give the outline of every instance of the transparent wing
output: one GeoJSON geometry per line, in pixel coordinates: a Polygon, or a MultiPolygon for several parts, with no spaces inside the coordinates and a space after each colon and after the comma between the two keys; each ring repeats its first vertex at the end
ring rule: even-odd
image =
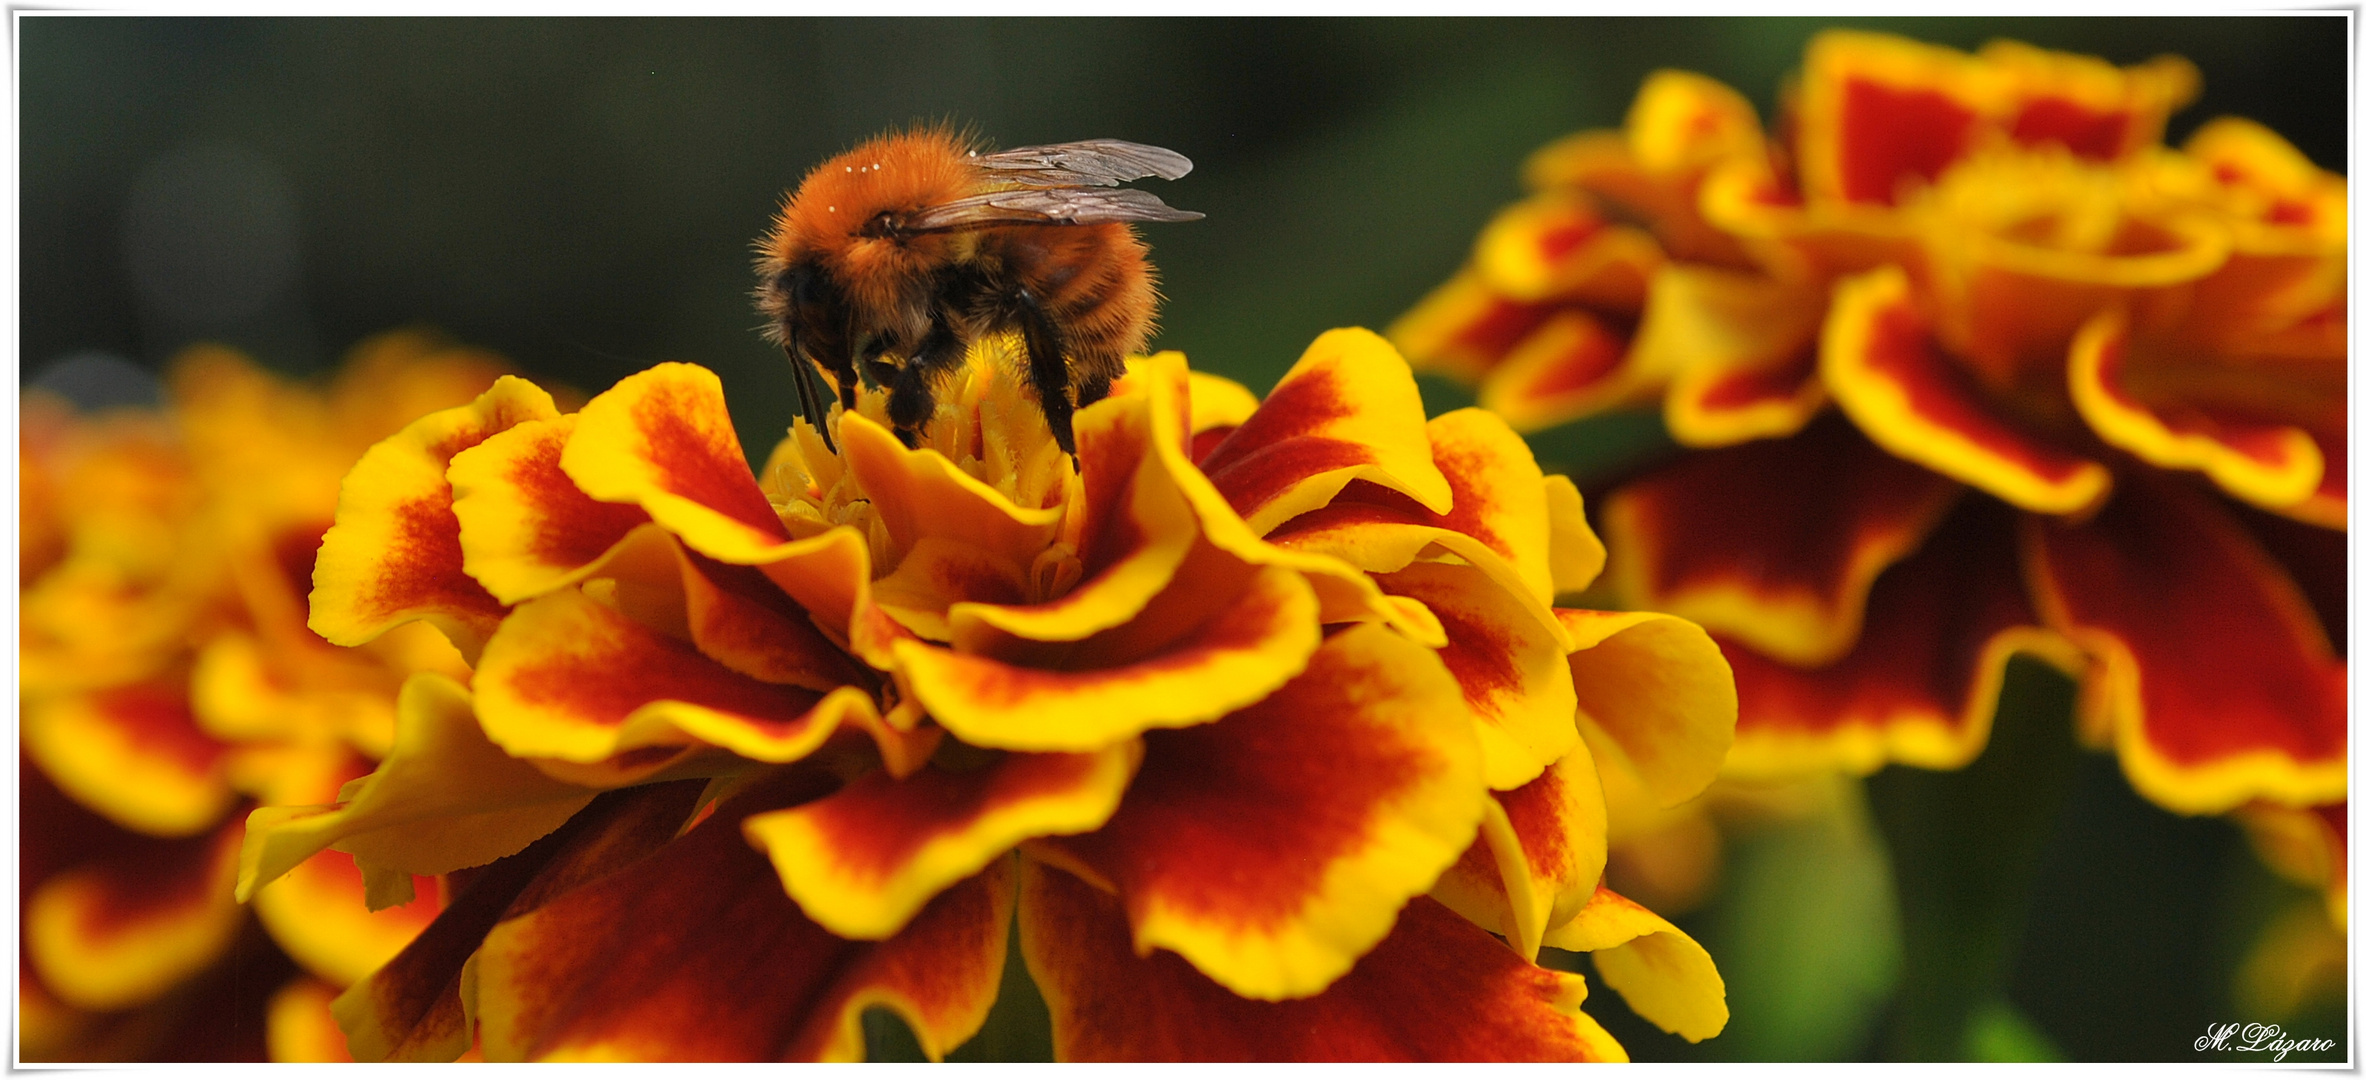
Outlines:
{"type": "Polygon", "coordinates": [[[1193,164],[1185,156],[1164,148],[1113,139],[1103,139],[1009,149],[975,156],[973,163],[992,172],[995,179],[1041,187],[1106,187],[1141,178],[1179,179],[1190,172],[1193,164]]]}
{"type": "Polygon", "coordinates": [[[1058,225],[1084,225],[1123,222],[1175,222],[1202,219],[1205,214],[1173,208],[1149,192],[1133,189],[1023,188],[962,198],[928,208],[900,223],[904,232],[936,232],[1019,224],[1058,225]]]}

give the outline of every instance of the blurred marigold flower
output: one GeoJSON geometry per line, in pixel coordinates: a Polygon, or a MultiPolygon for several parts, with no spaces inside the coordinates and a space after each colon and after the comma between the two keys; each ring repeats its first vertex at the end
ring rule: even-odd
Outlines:
{"type": "Polygon", "coordinates": [[[326,388],[287,384],[223,347],[192,348],[172,365],[168,408],[80,415],[58,398],[28,394],[20,426],[21,963],[22,1052],[27,1060],[308,1059],[340,1052],[325,1000],[398,952],[440,907],[431,883],[416,904],[371,914],[359,905],[361,879],[348,855],[324,852],[256,896],[252,921],[230,895],[248,806],[322,799],[371,769],[393,739],[395,690],[412,673],[466,674],[459,655],[433,632],[393,634],[361,650],[330,646],[304,627],[313,550],[334,516],[339,479],[367,446],[419,411],[468,400],[501,373],[494,359],[405,332],[368,341],[326,388]],[[250,989],[280,985],[267,1007],[250,989]]]}
{"type": "Polygon", "coordinates": [[[1667,615],[1553,609],[1603,564],[1573,485],[1543,476],[1518,436],[1478,409],[1425,421],[1409,368],[1376,334],[1327,333],[1263,401],[1166,353],[1137,362],[1109,399],[1077,413],[1074,462],[1054,444],[998,340],[983,341],[912,449],[892,435],[873,395],[834,416],[835,453],[803,422],[751,471],[710,371],[671,363],[629,377],[572,414],[515,378],[380,443],[355,467],[318,562],[311,625],[332,641],[359,643],[422,619],[444,629],[476,665],[472,683],[426,674],[405,685],[392,754],[342,801],[257,810],[242,859],[241,896],[330,844],[355,855],[385,903],[415,877],[483,866],[418,942],[334,1006],[359,1059],[447,1060],[473,1043],[490,1059],[859,1059],[865,1007],[892,1009],[937,1058],[978,1032],[997,993],[1013,924],[1063,1059],[1623,1059],[1625,1051],[1583,1012],[1584,979],[1534,963],[1543,946],[1593,952],[1597,972],[1644,1017],[1696,1041],[1723,1028],[1723,986],[1704,951],[1666,921],[1602,888],[1604,775],[1674,804],[1709,783],[1732,736],[1731,676],[1706,633],[1667,615]]]}
{"type": "Polygon", "coordinates": [[[2114,748],[2137,791],[2178,813],[2219,813],[2254,803],[2314,808],[2346,799],[2346,664],[2335,643],[2344,626],[2346,483],[2346,180],[2318,169],[2270,130],[2235,118],[2207,123],[2175,151],[2158,143],[2168,115],[2197,92],[2198,75],[2175,57],[2127,67],[2000,41],[1973,55],[1881,35],[1831,30],[1814,39],[1771,135],[1739,94],[1699,75],[1663,71],[1646,80],[1621,131],[1584,133],[1540,149],[1527,166],[1532,196],[1489,224],[1468,267],[1401,318],[1390,334],[1415,364],[1476,380],[1482,400],[1524,431],[1654,401],[1684,453],[1624,480],[1602,504],[1619,600],[1697,620],[1726,648],[1742,700],[1730,774],[1764,778],[1824,768],[1961,767],[1985,747],[2007,658],[2026,653],[2081,677],[2080,730],[2089,745],[2114,748]]]}

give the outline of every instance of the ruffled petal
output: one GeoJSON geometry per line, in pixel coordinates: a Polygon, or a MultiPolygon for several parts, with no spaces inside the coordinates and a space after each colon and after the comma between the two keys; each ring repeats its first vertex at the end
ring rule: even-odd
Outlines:
{"type": "Polygon", "coordinates": [[[1557,304],[1520,302],[1503,295],[1474,268],[1466,267],[1425,297],[1388,327],[1387,336],[1415,370],[1438,372],[1466,383],[1478,383],[1556,310],[1557,304]]]}
{"type": "Polygon", "coordinates": [[[1142,756],[1141,742],[1134,739],[1099,751],[1068,754],[1011,753],[966,771],[933,766],[899,779],[880,771],[859,778],[840,791],[810,804],[751,816],[744,826],[750,843],[769,855],[786,889],[808,917],[838,936],[879,941],[898,933],[923,906],[945,888],[975,874],[1025,839],[1090,831],[1103,825],[1115,810],[1142,756]]]}
{"type": "Polygon", "coordinates": [[[1826,667],[1802,668],[1776,661],[1736,642],[1726,646],[1741,707],[1734,748],[1724,768],[1732,776],[1773,777],[1834,768],[1863,775],[1892,762],[1934,769],[1958,769],[1980,754],[1987,741],[2007,662],[2016,654],[2032,655],[2074,674],[2084,663],[2070,643],[2040,626],[2023,593],[2012,510],[1989,500],[1974,500],[1961,507],[1921,550],[1884,574],[1867,600],[1866,628],[1853,651],[1826,667]]]}
{"type": "Polygon", "coordinates": [[[677,545],[688,633],[698,652],[735,672],[768,683],[784,684],[824,693],[841,686],[862,685],[875,678],[824,635],[808,612],[758,569],[719,562],[677,545]]]}
{"type": "Polygon", "coordinates": [[[951,539],[1012,560],[1030,559],[1050,542],[1066,510],[1059,506],[1025,508],[1000,491],[976,479],[934,449],[909,449],[887,428],[857,413],[842,415],[838,428],[845,464],[868,499],[895,552],[906,550],[924,538],[951,539]]]}
{"type": "Polygon", "coordinates": [[[23,954],[49,990],[68,1005],[97,1012],[123,1009],[156,998],[216,962],[229,948],[244,918],[229,889],[236,871],[242,830],[235,821],[211,835],[166,841],[146,840],[48,878],[25,899],[23,954]]]}
{"type": "Polygon", "coordinates": [[[2082,329],[2070,353],[2069,383],[2072,399],[2090,428],[2105,441],[2162,468],[2200,471],[2231,495],[2263,507],[2280,508],[2300,502],[2322,489],[2327,463],[2314,438],[2302,427],[2244,414],[2239,410],[2213,409],[2205,402],[2138,391],[2143,377],[2140,358],[2131,358],[2128,319],[2116,310],[2096,317],[2082,329]]]}
{"type": "Polygon", "coordinates": [[[1610,408],[1646,400],[1664,383],[1666,374],[1635,365],[1630,347],[1632,327],[1628,320],[1581,308],[1560,308],[1519,341],[1480,387],[1479,404],[1502,418],[1518,432],[1535,432],[1567,423],[1610,408]]]}
{"type": "Polygon", "coordinates": [[[1982,48],[1977,58],[2003,81],[2008,104],[2000,120],[2014,143],[2031,146],[2055,145],[2087,160],[2111,161],[2158,144],[2168,115],[2191,100],[2199,89],[2199,73],[2181,57],[2165,56],[2123,69],[2089,56],[2040,49],[2012,41],[1993,41],[1982,48]]]}
{"type": "Polygon", "coordinates": [[[502,919],[523,914],[576,886],[597,879],[660,848],[679,833],[707,782],[700,780],[681,780],[602,793],[558,830],[470,874],[449,907],[394,958],[347,989],[330,1007],[356,1061],[450,1061],[467,1051],[476,1037],[474,1009],[461,994],[464,968],[489,930],[502,919]]]}
{"type": "Polygon", "coordinates": [[[1905,273],[1892,266],[1842,281],[1837,287],[1823,334],[1820,372],[1835,400],[1860,429],[1889,452],[1982,489],[2026,510],[2059,515],[2077,514],[2095,506],[2109,491],[2112,476],[2105,466],[2061,448],[2023,430],[1982,402],[1966,377],[1939,352],[1927,321],[1913,306],[1905,273]]]}
{"type": "Polygon", "coordinates": [[[1426,898],[1413,898],[1388,936],[1318,997],[1275,1002],[1245,999],[1173,955],[1129,951],[1122,902],[1058,870],[1030,862],[1022,875],[1021,938],[1026,962],[1050,1009],[1055,1056],[1064,1061],[1379,1061],[1627,1060],[1623,1049],[1579,1009],[1586,995],[1583,976],[1534,967],[1469,923],[1426,898]]]}
{"type": "Polygon", "coordinates": [[[1865,596],[1882,569],[1916,549],[1961,492],[1954,482],[1880,452],[1845,424],[1828,419],[1789,439],[1757,442],[1688,456],[1612,493],[1603,519],[1610,548],[1620,554],[1609,571],[1623,603],[1632,608],[1673,612],[1788,662],[1815,665],[1843,655],[1859,637],[1865,596]]]}
{"type": "Polygon", "coordinates": [[[255,892],[253,902],[257,916],[283,951],[309,971],[342,986],[362,978],[398,954],[446,905],[439,878],[422,876],[411,878],[412,900],[372,911],[364,872],[349,853],[324,850],[255,892]]]}
{"type": "Polygon", "coordinates": [[[1578,727],[1596,759],[1631,771],[1662,806],[1672,806],[1696,796],[1713,780],[1733,742],[1737,707],[1733,675],[1717,645],[1700,626],[1680,618],[1653,612],[1610,612],[1558,609],[1557,613],[1576,644],[1567,661],[1578,698],[1578,727]]]}
{"type": "Polygon", "coordinates": [[[453,456],[448,472],[466,572],[503,604],[514,604],[582,580],[592,574],[631,530],[650,520],[638,506],[596,501],[583,493],[561,467],[562,452],[577,428],[578,415],[523,422],[453,456]]]}
{"type": "Polygon", "coordinates": [[[2038,519],[2025,523],[2034,593],[2044,618],[2097,658],[2101,669],[2088,679],[2081,710],[2115,735],[2122,764],[2136,790],[2180,813],[2216,813],[2257,798],[2304,805],[2343,797],[2347,778],[2347,671],[2293,582],[2227,514],[2204,498],[2158,479],[2129,484],[2091,521],[2079,527],[2038,519]]]}
{"type": "Polygon", "coordinates": [[[749,468],[731,423],[719,379],[705,368],[683,363],[665,363],[629,376],[585,405],[559,459],[562,470],[584,494],[601,502],[635,504],[692,549],[725,562],[757,565],[775,557],[791,538],[749,468]]]}
{"type": "Polygon", "coordinates": [[[53,696],[39,696],[23,703],[21,739],[28,754],[58,785],[86,805],[129,829],[158,836],[193,836],[213,830],[237,798],[225,779],[225,745],[198,729],[180,680],[53,696]]]}
{"type": "Polygon", "coordinates": [[[1261,535],[1287,519],[1325,503],[1351,480],[1364,479],[1405,494],[1432,511],[1446,512],[1453,497],[1432,459],[1419,392],[1403,359],[1384,339],[1363,329],[1329,330],[1314,342],[1253,414],[1200,462],[1201,470],[1254,532],[1261,535]]]}
{"type": "Polygon", "coordinates": [[[990,594],[948,595],[947,634],[950,640],[976,642],[986,630],[1041,641],[1076,641],[1134,618],[1172,580],[1198,535],[1197,521],[1172,473],[1173,457],[1155,452],[1150,443],[1161,436],[1150,410],[1165,404],[1164,395],[1156,393],[1119,398],[1081,410],[1074,420],[1081,491],[1081,520],[1074,524],[1074,585],[1060,592],[1059,583],[1028,580],[1060,569],[1035,550],[1013,553],[1036,561],[1019,567],[1019,595],[1053,595],[1042,603],[996,602],[990,594]]]}
{"type": "Polygon", "coordinates": [[[1482,230],[1474,249],[1473,266],[1490,285],[1515,301],[1575,303],[1631,311],[1640,306],[1647,283],[1665,260],[1658,245],[1646,231],[1609,220],[1584,194],[1568,190],[1549,190],[1505,208],[1482,230]]]}
{"type": "Polygon", "coordinates": [[[1607,861],[1607,808],[1591,753],[1581,743],[1534,780],[1514,790],[1495,792],[1477,841],[1441,876],[1431,895],[1483,929],[1502,934],[1513,950],[1532,962],[1547,930],[1568,922],[1593,896],[1607,861]]]}
{"type": "Polygon", "coordinates": [[[1800,431],[1822,408],[1827,397],[1816,373],[1816,315],[1823,306],[1819,290],[1797,283],[1699,266],[1670,266],[1653,278],[1649,303],[1633,347],[1637,366],[1673,372],[1663,406],[1669,432],[1678,442],[1695,447],[1716,447],[1757,439],[1787,437],[1800,431]]]}
{"type": "Polygon", "coordinates": [[[1245,567],[1229,556],[1203,545],[1176,576],[1176,582],[1133,621],[1080,642],[1042,644],[1007,638],[989,655],[958,651],[910,638],[892,644],[893,666],[911,692],[943,727],[973,745],[1029,751],[1078,751],[1102,748],[1152,729],[1205,723],[1262,697],[1302,670],[1321,639],[1316,599],[1302,576],[1286,569],[1245,567]]]}
{"type": "Polygon", "coordinates": [[[1820,33],[1807,46],[1795,113],[1797,164],[1801,186],[1811,198],[1833,198],[1849,202],[1889,204],[1912,185],[1929,182],[1976,148],[1983,115],[1991,110],[1995,93],[1969,57],[1954,50],[1881,34],[1837,30],[1820,33]]]}
{"type": "MultiPolygon", "coordinates": [[[[1296,549],[1336,555],[1368,571],[1384,573],[1402,569],[1432,543],[1480,567],[1514,595],[1531,598],[1540,618],[1555,593],[1553,558],[1556,522],[1568,527],[1566,506],[1557,518],[1554,504],[1539,491],[1545,479],[1526,444],[1500,418],[1480,409],[1463,409],[1438,417],[1427,425],[1435,463],[1448,482],[1454,503],[1448,513],[1436,513],[1393,490],[1368,483],[1350,483],[1326,505],[1295,517],[1267,535],[1269,541],[1296,549]]],[[[1568,541],[1582,546],[1590,530],[1568,541]]]]}
{"type": "Polygon", "coordinates": [[[1404,900],[1425,890],[1470,842],[1484,806],[1477,748],[1457,684],[1431,652],[1382,628],[1365,625],[1330,637],[1301,676],[1263,700],[1214,724],[1147,734],[1145,760],[1115,818],[1091,835],[1038,841],[1035,846],[1114,885],[1124,899],[1137,951],[1171,948],[1225,987],[1246,997],[1273,1000],[1315,994],[1336,980],[1386,934],[1404,900]]]}
{"type": "Polygon", "coordinates": [[[1598,888],[1572,921],[1547,936],[1546,943],[1553,947],[1590,953],[1597,972],[1639,1016],[1694,1043],[1719,1034],[1729,1018],[1724,983],[1708,953],[1683,931],[1638,904],[1605,888],[1598,888]]]}
{"type": "Polygon", "coordinates": [[[493,928],[474,962],[482,1047],[489,1060],[664,1060],[715,1061],[856,1060],[864,1053],[860,1014],[871,1005],[885,1006],[903,1016],[930,1057],[939,1058],[978,1030],[997,992],[1007,946],[1013,887],[1008,859],[938,895],[899,935],[878,944],[836,938],[805,917],[782,891],[775,870],[740,834],[745,817],[812,794],[795,778],[757,784],[655,854],[493,928]]]}
{"type": "Polygon", "coordinates": [[[1440,563],[1418,563],[1379,578],[1388,592],[1420,601],[1440,623],[1448,643],[1436,652],[1461,688],[1462,696],[1475,720],[1486,785],[1501,792],[1531,782],[1578,743],[1575,719],[1578,703],[1557,621],[1541,623],[1531,611],[1473,567],[1440,563]]]}
{"type": "Polygon", "coordinates": [[[386,964],[353,983],[330,1007],[357,1061],[449,1062],[468,1050],[474,1038],[473,1012],[461,992],[464,968],[487,934],[501,919],[521,915],[576,886],[597,879],[652,852],[674,839],[689,818],[706,782],[688,779],[602,793],[560,828],[519,851],[472,872],[444,912],[386,964]]]}
{"type": "Polygon", "coordinates": [[[765,682],[738,673],[699,652],[694,645],[650,629],[573,589],[538,598],[518,608],[487,645],[474,682],[484,735],[512,755],[584,763],[600,762],[627,751],[704,742],[759,761],[792,761],[811,753],[850,720],[864,727],[862,715],[878,712],[868,692],[847,686],[822,695],[796,686],[765,682]]]}
{"type": "Polygon", "coordinates": [[[349,787],[351,794],[338,806],[265,807],[252,813],[238,867],[237,896],[242,901],[332,844],[390,872],[435,875],[483,863],[517,851],[558,826],[587,802],[595,792],[551,779],[488,741],[478,724],[468,690],[442,676],[420,674],[405,684],[399,699],[395,745],[375,773],[349,787]]]}
{"type": "Polygon", "coordinates": [[[500,620],[503,605],[467,574],[447,471],[453,456],[521,423],[555,418],[559,413],[549,394],[527,381],[505,376],[471,404],[428,414],[369,450],[347,475],[340,492],[336,524],[326,534],[314,564],[310,628],[333,644],[358,645],[403,622],[423,618],[447,634],[471,658],[500,620]]]}

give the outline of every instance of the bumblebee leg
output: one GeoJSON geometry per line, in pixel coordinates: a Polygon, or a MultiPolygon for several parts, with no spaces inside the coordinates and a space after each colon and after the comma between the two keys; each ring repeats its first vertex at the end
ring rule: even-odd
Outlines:
{"type": "Polygon", "coordinates": [[[1058,328],[1044,311],[1031,290],[1022,287],[1015,292],[1022,332],[1029,357],[1029,380],[1036,390],[1047,424],[1061,449],[1073,456],[1075,452],[1073,428],[1073,406],[1069,397],[1067,365],[1058,328]]]}
{"type": "Polygon", "coordinates": [[[1112,385],[1112,380],[1108,375],[1096,372],[1079,379],[1076,396],[1077,408],[1081,409],[1089,406],[1107,397],[1112,385]]]}
{"type": "Polygon", "coordinates": [[[940,373],[958,366],[966,356],[966,345],[947,323],[941,321],[934,324],[895,375],[887,402],[889,417],[898,436],[909,447],[917,446],[918,429],[933,417],[935,407],[933,387],[940,373]]]}

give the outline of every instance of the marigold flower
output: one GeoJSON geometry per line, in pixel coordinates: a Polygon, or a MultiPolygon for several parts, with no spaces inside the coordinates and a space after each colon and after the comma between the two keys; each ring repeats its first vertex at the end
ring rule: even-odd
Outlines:
{"type": "Polygon", "coordinates": [[[393,738],[395,689],[414,672],[466,673],[458,655],[432,631],[395,633],[361,650],[331,647],[303,627],[313,549],[334,515],[338,479],[366,446],[418,410],[466,400],[500,373],[492,359],[403,333],[367,342],[326,390],[286,384],[227,349],[201,346],[178,358],[169,379],[170,408],[80,415],[55,398],[28,396],[20,435],[20,699],[22,710],[22,1054],[32,1060],[315,1059],[340,1052],[325,1006],[328,997],[397,953],[440,907],[432,889],[410,906],[370,914],[360,906],[360,879],[349,856],[323,853],[257,896],[251,922],[231,895],[246,806],[322,799],[368,771],[393,738]],[[268,1005],[237,989],[282,984],[268,1005]]]}
{"type": "Polygon", "coordinates": [[[1471,265],[1391,328],[1413,363],[1478,378],[1482,400],[1530,428],[1655,398],[1684,454],[1623,483],[1602,506],[1622,600],[1698,620],[1726,647],[1741,695],[1734,775],[1964,765],[1985,746],[2006,659],[2027,653],[2081,677],[2080,730],[2090,745],[2114,747],[2134,788],[2179,813],[2218,813],[2256,802],[2317,807],[2346,798],[2346,665],[2326,631],[2343,625],[2346,495],[2346,184],[2255,123],[2213,120],[2175,151],[2158,144],[2168,114],[2195,94],[2197,74],[2175,57],[2129,67],[2002,42],[1971,55],[1881,35],[1835,31],[1814,38],[1778,131],[1768,137],[1741,96],[1701,76],[1663,71],[1645,82],[1622,131],[1582,134],[1539,151],[1528,168],[1535,195],[1491,224],[1471,265]],[[1580,346],[1554,327],[1604,319],[1594,280],[1614,260],[1658,267],[1618,313],[1634,330],[1580,346]],[[1543,202],[1628,225],[1579,228],[1536,215],[1543,202]]]}
{"type": "Polygon", "coordinates": [[[1544,475],[1504,423],[1475,409],[1425,421],[1409,368],[1377,335],[1341,330],[1321,337],[1264,401],[1167,353],[1139,361],[1106,400],[1076,414],[1076,457],[1060,453],[997,340],[983,340],[912,449],[894,437],[873,395],[834,415],[832,444],[800,421],[758,474],[743,459],[715,375],[686,363],[644,370],[568,414],[515,378],[380,443],[355,467],[317,564],[312,627],[353,644],[419,619],[434,623],[476,662],[471,683],[424,675],[405,685],[393,752],[340,803],[258,809],[242,857],[241,896],[327,845],[352,853],[390,901],[409,877],[483,867],[416,944],[336,1003],[357,1058],[446,1060],[478,1041],[488,1059],[842,1059],[862,1057],[861,1011],[891,1008],[937,1058],[975,1034],[997,994],[1012,924],[1064,1058],[1624,1058],[1624,1050],[1583,1013],[1584,979],[1534,964],[1542,946],[1593,951],[1597,971],[1645,1017],[1695,1040],[1723,1027],[1723,988],[1705,952],[1666,921],[1602,888],[1604,773],[1675,803],[1709,782],[1732,735],[1731,676],[1705,633],[1679,618],[1552,608],[1603,563],[1573,485],[1544,475]]]}

